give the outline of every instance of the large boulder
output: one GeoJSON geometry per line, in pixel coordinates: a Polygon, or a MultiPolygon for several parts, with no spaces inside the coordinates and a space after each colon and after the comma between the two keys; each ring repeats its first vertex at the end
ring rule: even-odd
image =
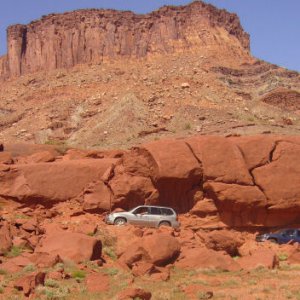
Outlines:
{"type": "Polygon", "coordinates": [[[256,183],[263,189],[269,200],[270,209],[282,209],[289,208],[300,211],[300,203],[296,203],[295,200],[300,198],[300,186],[299,182],[300,174],[300,145],[284,142],[280,142],[273,153],[272,161],[268,164],[254,170],[253,172],[256,183]]]}
{"type": "Polygon", "coordinates": [[[21,202],[31,202],[38,201],[48,205],[56,202],[63,201],[76,197],[83,191],[85,187],[93,181],[99,179],[105,172],[115,161],[114,159],[101,159],[97,160],[91,159],[85,159],[81,160],[47,163],[42,163],[19,165],[14,166],[9,172],[4,172],[0,173],[0,195],[9,198],[14,198],[21,202]]]}
{"type": "Polygon", "coordinates": [[[157,233],[143,237],[131,244],[125,252],[121,256],[119,259],[120,262],[125,264],[131,268],[132,268],[134,264],[140,261],[144,261],[149,262],[157,266],[164,266],[168,264],[173,263],[178,256],[180,252],[180,245],[176,238],[166,233],[157,233]]]}
{"type": "Polygon", "coordinates": [[[12,236],[10,230],[10,225],[6,222],[2,222],[4,223],[0,223],[0,256],[8,251],[9,251],[12,246],[12,236]]]}
{"type": "Polygon", "coordinates": [[[231,183],[246,185],[253,185],[253,181],[243,157],[243,156],[239,148],[229,140],[223,137],[213,136],[205,136],[201,137],[195,137],[187,139],[186,141],[199,161],[202,163],[203,171],[205,180],[212,180],[216,182],[231,183]]]}
{"type": "Polygon", "coordinates": [[[237,146],[241,151],[244,160],[248,169],[251,170],[257,167],[264,165],[268,163],[270,159],[270,155],[276,144],[278,138],[275,136],[271,136],[259,135],[261,136],[256,136],[234,137],[228,139],[237,146]]]}
{"type": "Polygon", "coordinates": [[[149,292],[139,288],[129,288],[125,289],[119,293],[117,299],[120,300],[129,300],[133,299],[150,300],[152,296],[151,292],[149,292]]]}
{"type": "Polygon", "coordinates": [[[218,209],[222,221],[231,226],[250,226],[263,223],[261,216],[258,212],[259,209],[264,210],[267,203],[264,193],[256,186],[247,186],[235,184],[228,184],[210,181],[205,183],[204,187],[207,195],[209,195],[214,201],[218,209]]]}
{"type": "Polygon", "coordinates": [[[94,212],[109,211],[112,207],[112,200],[114,199],[112,194],[109,188],[102,180],[91,182],[88,186],[84,191],[83,196],[83,208],[85,211],[94,212]]]}
{"type": "Polygon", "coordinates": [[[102,246],[101,241],[93,237],[79,233],[66,232],[60,231],[62,232],[54,232],[47,234],[41,239],[39,243],[35,249],[35,253],[46,253],[52,255],[57,255],[64,261],[73,261],[77,263],[92,260],[96,260],[101,258],[101,254],[102,246]]]}
{"type": "Polygon", "coordinates": [[[220,251],[215,251],[204,247],[198,248],[185,249],[181,254],[178,260],[175,265],[178,267],[188,269],[196,269],[194,268],[203,269],[213,269],[227,271],[237,271],[241,269],[238,263],[233,260],[231,256],[229,256],[226,252],[220,251]]]}
{"type": "Polygon", "coordinates": [[[159,201],[161,205],[171,206],[180,212],[186,212],[192,208],[198,200],[197,196],[197,192],[202,190],[202,168],[197,159],[193,154],[190,148],[186,142],[182,140],[171,140],[165,140],[153,142],[143,145],[141,148],[146,150],[151,156],[153,160],[156,173],[154,178],[155,186],[159,192],[159,201]]]}
{"type": "Polygon", "coordinates": [[[236,256],[238,253],[238,248],[242,246],[244,242],[244,241],[240,233],[227,230],[215,230],[208,233],[198,233],[198,235],[206,246],[207,248],[212,249],[216,251],[223,251],[227,252],[230,256],[236,256]]]}
{"type": "Polygon", "coordinates": [[[238,259],[238,262],[242,269],[248,270],[255,269],[259,267],[263,267],[265,268],[272,269],[276,266],[278,262],[277,261],[276,254],[273,250],[269,249],[259,249],[247,256],[244,256],[238,259]]]}

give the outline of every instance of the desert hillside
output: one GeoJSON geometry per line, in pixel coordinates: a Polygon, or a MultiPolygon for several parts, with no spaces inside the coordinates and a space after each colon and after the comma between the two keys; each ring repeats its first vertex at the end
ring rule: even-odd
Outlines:
{"type": "Polygon", "coordinates": [[[85,10],[44,17],[27,25],[13,25],[8,30],[8,54],[2,58],[0,106],[0,139],[4,142],[23,141],[37,143],[61,144],[86,148],[126,148],[150,140],[166,137],[179,137],[197,134],[211,134],[224,135],[273,133],[278,134],[299,134],[299,74],[259,60],[251,56],[249,46],[249,35],[243,31],[237,16],[197,1],[187,6],[179,7],[165,7],[147,15],[136,15],[130,12],[95,10],[85,10]]]}

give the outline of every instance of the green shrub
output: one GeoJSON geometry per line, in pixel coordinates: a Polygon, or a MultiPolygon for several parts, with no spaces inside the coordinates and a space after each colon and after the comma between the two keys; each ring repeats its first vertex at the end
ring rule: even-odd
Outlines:
{"type": "Polygon", "coordinates": [[[278,256],[279,261],[286,261],[288,257],[289,256],[285,253],[280,253],[278,256]]]}
{"type": "Polygon", "coordinates": [[[6,254],[5,252],[5,256],[10,258],[12,257],[16,257],[20,255],[23,251],[23,247],[17,246],[12,246],[12,247],[6,254]]]}
{"type": "Polygon", "coordinates": [[[43,284],[48,287],[58,288],[59,286],[59,282],[53,279],[46,279],[45,283],[43,284]]]}
{"type": "Polygon", "coordinates": [[[73,272],[72,270],[71,276],[72,278],[79,279],[83,279],[87,276],[86,275],[85,271],[81,270],[74,270],[73,272]]]}
{"type": "Polygon", "coordinates": [[[32,272],[36,270],[34,269],[36,269],[34,264],[30,264],[26,266],[23,268],[24,273],[25,272],[32,272]]]}

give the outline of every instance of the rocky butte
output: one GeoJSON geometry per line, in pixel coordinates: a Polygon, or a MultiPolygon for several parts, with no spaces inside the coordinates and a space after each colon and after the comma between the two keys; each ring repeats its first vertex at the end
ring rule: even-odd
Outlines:
{"type": "Polygon", "coordinates": [[[42,70],[51,70],[61,68],[69,68],[79,64],[97,64],[107,59],[138,58],[159,54],[168,54],[180,51],[196,51],[219,53],[218,49],[221,48],[230,55],[236,56],[247,55],[249,51],[249,35],[243,31],[237,16],[199,1],[197,1],[187,6],[179,7],[165,7],[146,15],[137,15],[131,12],[123,12],[111,10],[83,10],[59,14],[48,15],[27,25],[12,25],[7,30],[8,54],[0,59],[0,77],[18,76],[42,70]]]}

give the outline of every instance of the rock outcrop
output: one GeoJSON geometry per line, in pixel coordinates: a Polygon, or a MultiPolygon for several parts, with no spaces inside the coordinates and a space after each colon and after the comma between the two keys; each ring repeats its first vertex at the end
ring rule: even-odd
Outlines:
{"type": "MultiPolygon", "coordinates": [[[[299,177],[300,173],[300,137],[270,136],[234,137],[228,138],[213,136],[196,136],[191,138],[177,140],[175,139],[156,141],[136,147],[127,152],[120,152],[115,159],[108,152],[104,157],[94,152],[94,158],[87,158],[83,150],[81,155],[72,160],[58,158],[53,162],[40,163],[34,162],[24,164],[22,159],[13,157],[14,164],[2,164],[0,170],[0,195],[5,198],[13,199],[26,205],[41,204],[47,207],[72,199],[80,201],[83,210],[93,212],[103,212],[118,208],[128,209],[141,204],[155,204],[171,206],[181,213],[191,212],[204,224],[208,220],[214,220],[212,225],[221,224],[234,227],[279,226],[299,223],[300,199],[299,177]]],[[[65,158],[71,157],[67,152],[65,158]]]]}
{"type": "Polygon", "coordinates": [[[82,10],[61,14],[54,14],[46,16],[27,25],[14,25],[7,28],[8,54],[0,59],[0,77],[17,76],[42,70],[46,71],[61,68],[68,68],[80,64],[90,63],[97,64],[108,58],[128,57],[133,58],[141,58],[150,54],[171,53],[186,50],[200,50],[206,52],[213,52],[220,49],[229,51],[229,55],[247,55],[249,50],[249,35],[243,31],[237,16],[226,11],[217,9],[211,5],[196,1],[189,5],[180,7],[165,7],[146,15],[137,15],[131,12],[122,12],[111,10],[82,10]]]}

